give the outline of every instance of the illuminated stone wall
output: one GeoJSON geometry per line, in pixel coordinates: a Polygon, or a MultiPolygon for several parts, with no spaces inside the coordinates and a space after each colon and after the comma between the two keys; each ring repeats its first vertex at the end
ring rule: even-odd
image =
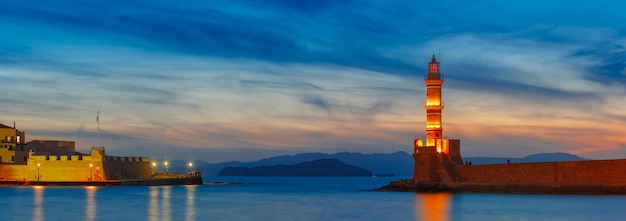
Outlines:
{"type": "Polygon", "coordinates": [[[94,180],[102,180],[102,161],[89,159],[90,157],[83,156],[83,160],[79,160],[79,156],[75,155],[70,156],[64,155],[60,155],[60,157],[54,156],[50,156],[46,161],[46,156],[31,156],[28,163],[28,173],[31,177],[27,180],[37,180],[37,168],[39,163],[39,173],[41,181],[89,181],[91,176],[93,176],[94,180]]]}
{"type": "Polygon", "coordinates": [[[39,155],[30,153],[26,165],[16,165],[6,164],[0,165],[0,179],[5,180],[19,180],[38,181],[37,176],[40,175],[40,181],[89,181],[91,177],[95,181],[113,180],[122,179],[131,179],[150,178],[152,175],[149,158],[145,157],[122,157],[104,156],[104,150],[92,150],[91,155],[39,155]]]}
{"type": "Polygon", "coordinates": [[[582,161],[559,162],[537,163],[492,164],[490,165],[462,165],[456,166],[459,177],[466,182],[507,182],[530,183],[626,183],[626,158],[619,160],[604,160],[582,161]]]}

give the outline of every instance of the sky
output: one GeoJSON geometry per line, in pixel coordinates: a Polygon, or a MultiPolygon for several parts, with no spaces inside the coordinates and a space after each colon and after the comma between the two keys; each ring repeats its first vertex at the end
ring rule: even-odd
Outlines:
{"type": "Polygon", "coordinates": [[[101,142],[109,155],[138,155],[158,158],[220,162],[233,160],[248,161],[278,155],[311,152],[333,153],[338,152],[387,153],[399,151],[413,152],[413,139],[424,137],[425,121],[423,80],[430,57],[435,54],[440,62],[443,76],[443,125],[444,137],[461,140],[462,156],[489,156],[520,157],[536,153],[566,152],[593,159],[626,158],[626,3],[619,1],[506,1],[326,0],[304,1],[275,0],[97,1],[0,1],[0,123],[25,131],[27,140],[74,140],[79,151],[85,152],[97,145],[98,111],[101,142]]]}

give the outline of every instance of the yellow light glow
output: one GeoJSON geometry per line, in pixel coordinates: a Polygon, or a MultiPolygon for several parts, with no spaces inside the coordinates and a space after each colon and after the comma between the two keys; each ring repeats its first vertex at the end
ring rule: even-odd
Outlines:
{"type": "Polygon", "coordinates": [[[438,100],[427,100],[426,102],[426,106],[438,106],[442,103],[438,100]]]}
{"type": "Polygon", "coordinates": [[[88,165],[91,167],[93,167],[93,164],[88,165]]]}
{"type": "Polygon", "coordinates": [[[436,148],[438,153],[441,153],[443,149],[442,150],[441,139],[436,139],[435,142],[436,148]]]}
{"type": "Polygon", "coordinates": [[[421,139],[417,139],[416,138],[415,143],[414,145],[418,147],[422,147],[423,145],[423,141],[421,139]]]}
{"type": "Polygon", "coordinates": [[[191,163],[190,161],[188,164],[189,167],[192,167],[193,165],[192,161],[191,163]]]}

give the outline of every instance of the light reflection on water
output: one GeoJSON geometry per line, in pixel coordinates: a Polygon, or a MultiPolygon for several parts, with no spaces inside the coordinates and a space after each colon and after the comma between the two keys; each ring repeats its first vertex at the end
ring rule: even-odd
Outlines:
{"type": "Polygon", "coordinates": [[[159,187],[154,186],[150,186],[150,195],[148,216],[150,221],[158,221],[159,219],[159,213],[158,215],[159,207],[158,209],[159,202],[158,198],[159,194],[159,187]]]}
{"type": "MultiPolygon", "coordinates": [[[[168,221],[172,220],[173,213],[172,202],[172,186],[151,186],[149,192],[149,197],[148,216],[150,221],[168,221]]],[[[184,207],[185,213],[185,220],[195,220],[195,197],[195,193],[197,186],[193,186],[184,186],[186,194],[185,193],[186,199],[184,207]]]]}
{"type": "Polygon", "coordinates": [[[171,219],[171,211],[170,202],[171,186],[163,186],[161,187],[160,187],[162,191],[161,205],[162,205],[160,209],[162,211],[161,218],[160,220],[165,221],[170,221],[171,219]]]}
{"type": "Polygon", "coordinates": [[[88,186],[84,188],[87,190],[86,210],[86,219],[84,219],[88,221],[92,221],[96,220],[96,202],[95,198],[96,192],[98,188],[93,186],[88,186]]]}
{"type": "Polygon", "coordinates": [[[33,186],[34,194],[34,205],[33,220],[36,221],[42,221],[43,219],[43,210],[42,206],[43,202],[43,195],[44,187],[42,186],[33,186]]]}
{"type": "Polygon", "coordinates": [[[428,193],[424,194],[415,194],[415,204],[416,220],[423,221],[443,221],[450,220],[450,201],[453,194],[447,193],[428,193]]]}
{"type": "Polygon", "coordinates": [[[186,198],[186,219],[187,221],[191,221],[195,220],[195,193],[197,186],[193,185],[188,185],[190,186],[185,186],[187,191],[186,198]]]}

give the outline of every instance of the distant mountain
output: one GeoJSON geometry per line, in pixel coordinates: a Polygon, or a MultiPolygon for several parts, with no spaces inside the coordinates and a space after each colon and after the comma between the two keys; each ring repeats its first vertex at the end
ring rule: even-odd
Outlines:
{"type": "Polygon", "coordinates": [[[494,157],[463,157],[464,161],[472,162],[473,165],[484,164],[500,164],[507,163],[507,160],[512,163],[520,163],[543,162],[552,162],[571,161],[590,160],[585,158],[574,155],[566,153],[556,152],[558,153],[541,153],[529,155],[525,157],[521,158],[516,158],[494,157]]]}
{"type": "MultiPolygon", "coordinates": [[[[384,153],[367,154],[346,152],[342,152],[333,154],[317,153],[306,153],[291,155],[285,155],[267,158],[252,162],[242,162],[236,161],[217,163],[207,163],[203,161],[194,161],[194,169],[201,171],[203,175],[214,176],[218,175],[219,171],[227,167],[245,167],[250,168],[260,166],[291,165],[316,160],[334,158],[339,160],[347,164],[363,168],[370,171],[375,175],[387,175],[392,174],[396,176],[412,176],[414,163],[413,157],[409,153],[402,151],[391,153],[382,154],[384,153]]],[[[474,164],[497,164],[506,163],[508,159],[511,163],[534,162],[552,162],[565,161],[588,160],[571,154],[563,153],[539,153],[520,158],[492,157],[463,157],[463,161],[470,161],[474,164]]],[[[185,161],[171,161],[170,172],[178,171],[187,173],[185,161]]]]}
{"type": "Polygon", "coordinates": [[[368,154],[344,152],[332,154],[318,153],[305,153],[293,155],[285,155],[268,158],[253,162],[240,162],[236,161],[219,163],[209,163],[196,167],[205,175],[216,176],[221,169],[228,167],[248,167],[284,165],[292,165],[300,163],[322,159],[334,158],[340,160],[341,162],[363,168],[370,171],[375,175],[387,175],[392,174],[396,176],[410,176],[413,172],[413,157],[406,152],[400,151],[394,153],[382,154],[378,153],[374,154],[368,154]]]}
{"type": "Polygon", "coordinates": [[[227,167],[221,170],[218,174],[218,176],[372,176],[372,172],[356,166],[346,164],[336,159],[320,159],[312,161],[300,163],[293,165],[258,166],[253,168],[239,167],[227,167]]]}

